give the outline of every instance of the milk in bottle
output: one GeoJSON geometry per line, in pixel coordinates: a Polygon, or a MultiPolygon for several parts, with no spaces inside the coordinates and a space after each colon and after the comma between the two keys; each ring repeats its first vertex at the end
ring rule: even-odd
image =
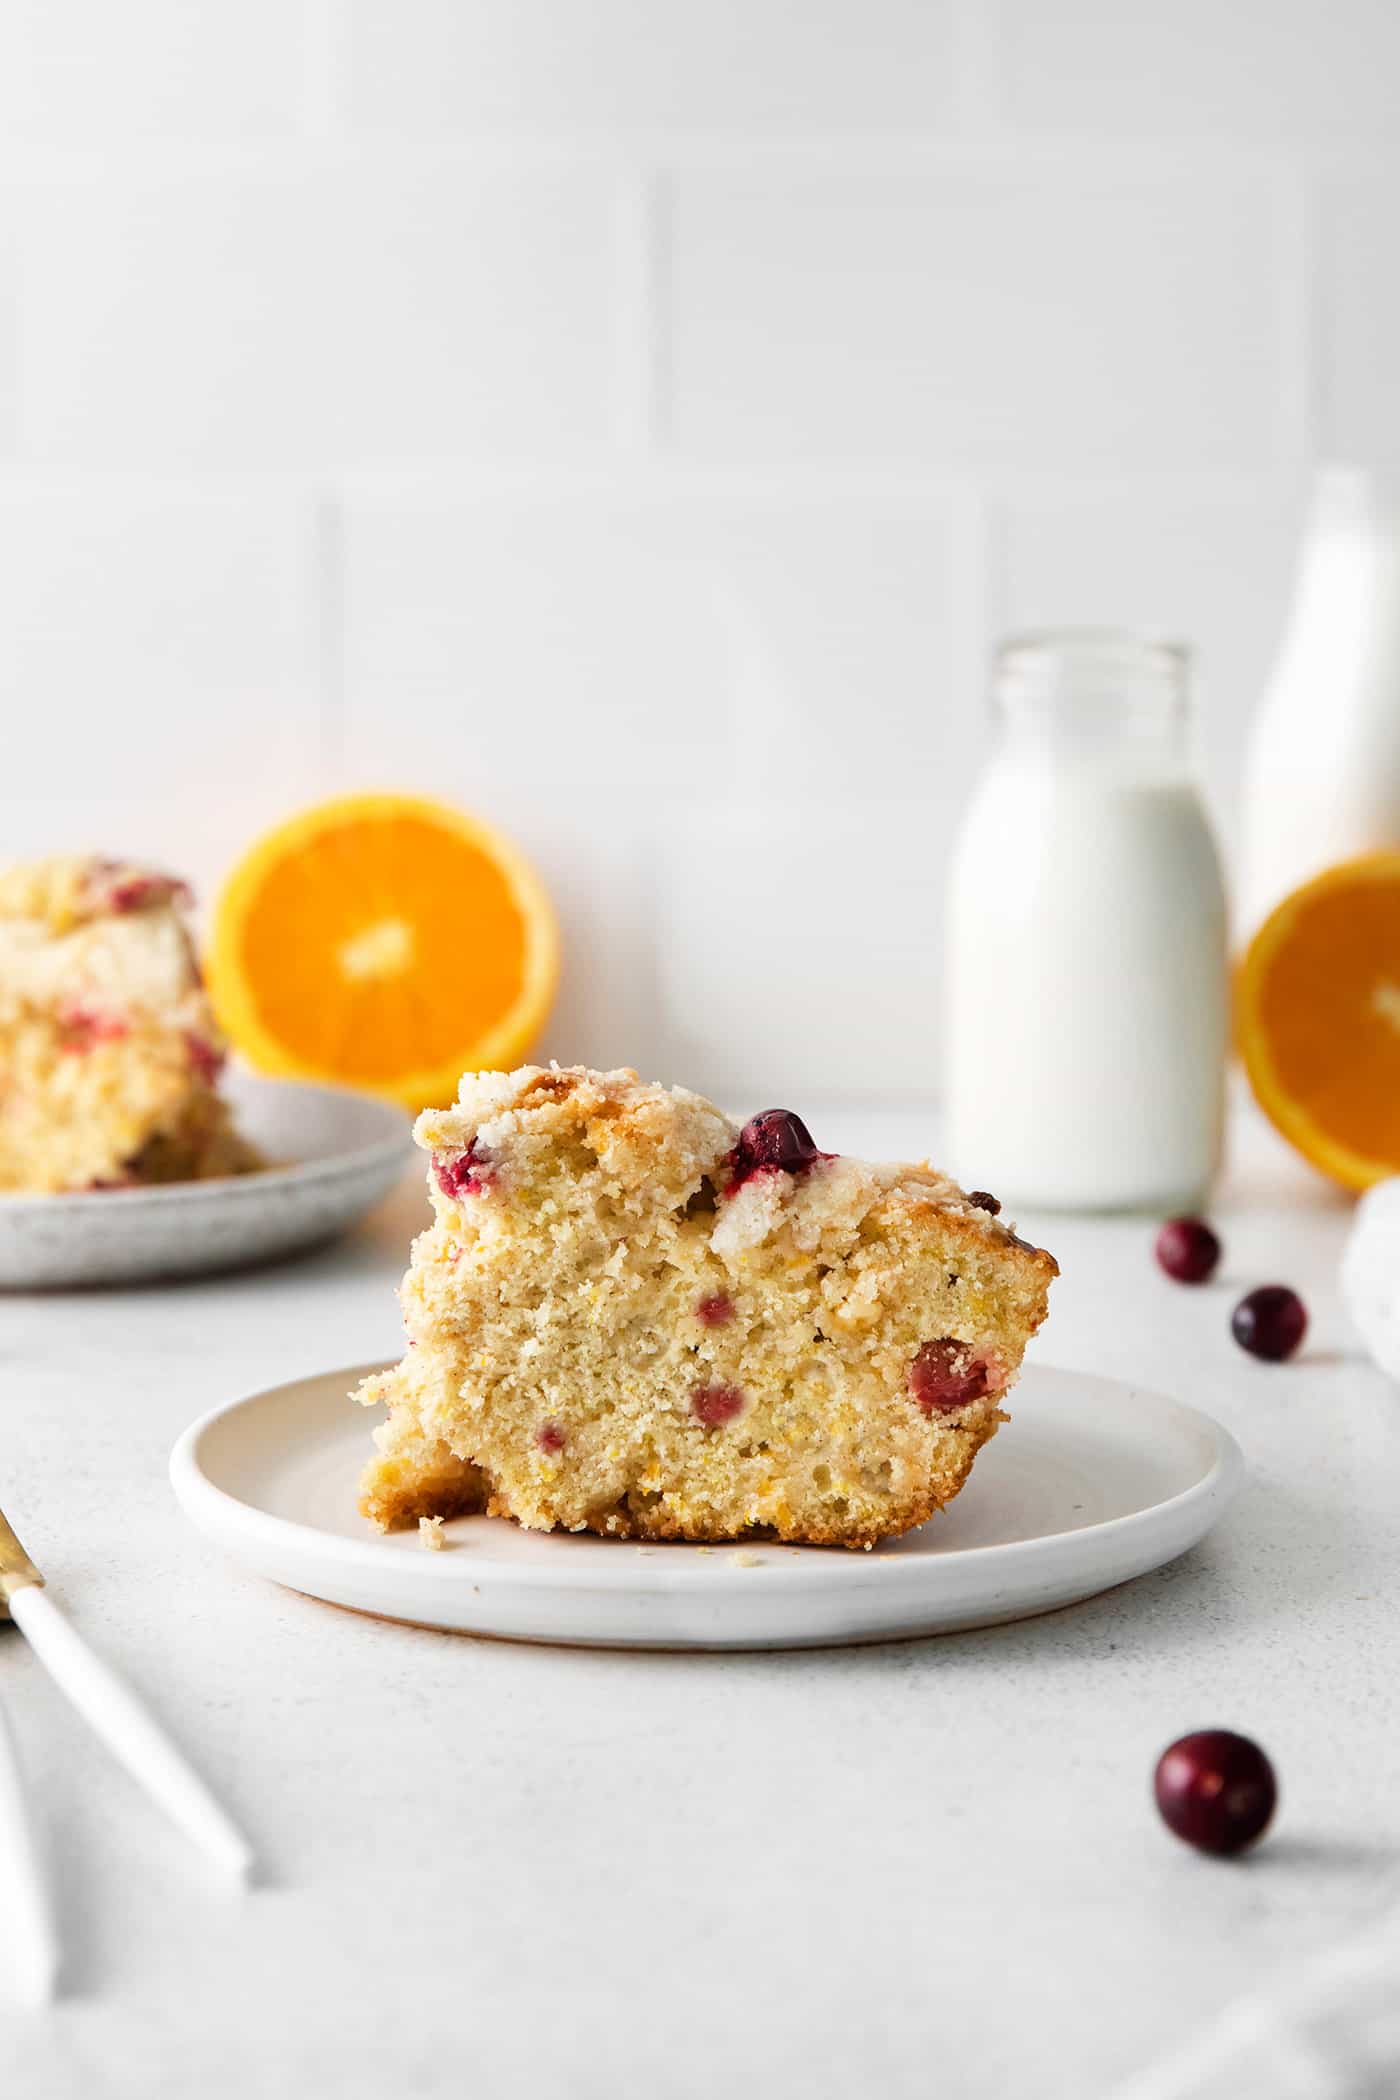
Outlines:
{"type": "Polygon", "coordinates": [[[948,907],[946,992],[948,1164],[958,1178],[1021,1204],[1084,1209],[1181,1210],[1202,1204],[1220,1161],[1228,1029],[1227,922],[1220,863],[1188,757],[1188,657],[1178,646],[1112,631],[1065,631],[1011,641],[1001,651],[996,675],[999,741],[963,823],[955,852],[948,907]]]}

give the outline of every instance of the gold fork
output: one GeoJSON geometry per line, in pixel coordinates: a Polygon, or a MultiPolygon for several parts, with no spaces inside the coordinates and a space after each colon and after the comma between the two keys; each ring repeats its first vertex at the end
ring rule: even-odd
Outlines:
{"type": "Polygon", "coordinates": [[[7,1616],[10,1599],[20,1588],[43,1585],[43,1578],[28,1556],[2,1511],[0,1511],[0,1616],[7,1616]]]}

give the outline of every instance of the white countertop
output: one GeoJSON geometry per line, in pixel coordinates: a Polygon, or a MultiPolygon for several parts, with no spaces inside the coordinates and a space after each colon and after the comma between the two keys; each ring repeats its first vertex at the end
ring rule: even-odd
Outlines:
{"type": "MultiPolygon", "coordinates": [[[[1252,1129],[1218,1217],[1227,1246],[1222,1282],[1188,1291],[1158,1274],[1145,1222],[1023,1218],[1062,1260],[1040,1358],[1153,1384],[1219,1414],[1243,1444],[1253,1475],[1216,1537],[1172,1568],[1061,1614],[993,1631],[846,1651],[676,1656],[524,1648],[423,1632],[354,1616],[276,1589],[221,1562],[176,1512],[164,1470],[177,1431],[218,1401],[302,1373],[397,1351],[396,1283],[422,1198],[411,1184],[348,1244],[279,1268],[207,1284],[0,1301],[0,1498],[74,1618],[155,1702],[256,1838],[268,1884],[242,1897],[225,1891],[84,1734],[12,1629],[0,1630],[0,1686],[49,1821],[69,1960],[66,1998],[46,2015],[0,2009],[4,2087],[31,2100],[533,2095],[874,2093],[896,2100],[1098,2100],[1237,1996],[1379,1912],[1400,1883],[1397,1788],[1400,1392],[1358,1358],[1334,1289],[1347,1214],[1252,1129]],[[1275,1834],[1245,1863],[1210,1863],[1167,1836],[1148,1799],[1155,1755],[1176,1734],[1216,1724],[1256,1735],[1277,1762],[1283,1799],[1275,1834]],[[1304,1354],[1284,1368],[1246,1359],[1227,1334],[1235,1296],[1271,1279],[1298,1286],[1313,1316],[1304,1354]]],[[[867,1153],[928,1150],[926,1118],[832,1108],[811,1119],[823,1142],[867,1153]]]]}

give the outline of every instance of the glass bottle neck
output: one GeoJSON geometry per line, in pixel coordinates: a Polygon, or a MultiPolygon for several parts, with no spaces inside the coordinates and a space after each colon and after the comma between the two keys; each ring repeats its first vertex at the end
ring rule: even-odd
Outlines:
{"type": "Polygon", "coordinates": [[[1147,769],[1184,767],[1189,752],[1188,657],[1180,646],[1111,630],[1057,631],[1016,638],[1004,645],[998,655],[995,688],[1004,746],[1020,755],[1069,762],[1122,762],[1147,769]]]}

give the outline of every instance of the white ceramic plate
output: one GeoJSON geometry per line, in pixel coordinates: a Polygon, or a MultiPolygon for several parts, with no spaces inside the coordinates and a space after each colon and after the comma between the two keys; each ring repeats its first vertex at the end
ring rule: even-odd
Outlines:
{"type": "Polygon", "coordinates": [[[302,1379],[226,1405],[187,1430],[172,1453],[171,1482],[186,1513],[215,1542],[256,1572],[335,1604],[436,1628],[550,1642],[677,1648],[752,1648],[845,1643],[957,1630],[1030,1616],[1078,1601],[1169,1562],[1203,1537],[1230,1498],[1243,1472],[1239,1449],[1221,1425],[1191,1407],[1115,1381],[1040,1366],[1026,1370],[1011,1399],[1015,1418],[981,1454],[969,1484],[945,1515],[872,1553],[779,1546],[646,1545],[580,1535],[527,1533],[503,1521],[475,1516],[448,1523],[442,1552],[425,1551],[416,1532],[377,1536],[355,1512],[357,1477],[369,1454],[372,1416],[346,1402],[351,1386],[374,1365],[302,1379]]]}
{"type": "Polygon", "coordinates": [[[406,1168],[412,1152],[409,1117],[401,1111],[375,1099],[337,1089],[271,1081],[232,1071],[224,1085],[241,1131],[278,1166],[255,1174],[191,1183],[55,1195],[0,1194],[0,1287],[23,1288],[109,1284],[227,1269],[280,1256],[325,1240],[350,1225],[391,1188],[406,1168]]]}

